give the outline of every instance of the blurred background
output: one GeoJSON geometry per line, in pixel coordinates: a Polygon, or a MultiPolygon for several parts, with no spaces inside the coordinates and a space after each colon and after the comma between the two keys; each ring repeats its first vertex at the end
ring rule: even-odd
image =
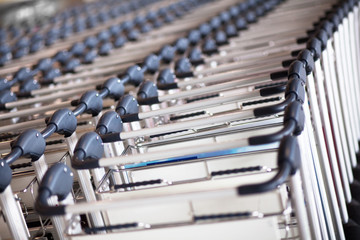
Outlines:
{"type": "Polygon", "coordinates": [[[79,4],[81,2],[87,2],[89,1],[73,0],[0,0],[0,26],[3,27],[11,25],[40,25],[48,21],[51,16],[56,12],[66,8],[66,7],[79,4]]]}

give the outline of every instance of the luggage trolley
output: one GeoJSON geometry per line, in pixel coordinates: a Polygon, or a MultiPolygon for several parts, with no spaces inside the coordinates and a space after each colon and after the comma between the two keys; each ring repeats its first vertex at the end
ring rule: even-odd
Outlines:
{"type": "MultiPolygon", "coordinates": [[[[74,105],[76,116],[84,111],[102,115],[96,118],[80,117],[94,122],[96,126],[86,125],[66,139],[73,168],[94,170],[77,170],[75,175],[85,175],[85,181],[81,181],[84,194],[92,194],[87,203],[75,203],[75,207],[85,205],[84,209],[72,213],[88,213],[87,226],[83,228],[87,234],[67,233],[70,238],[115,237],[138,238],[145,234],[160,238],[172,233],[187,231],[190,238],[196,238],[196,231],[219,228],[219,234],[232,224],[254,224],[270,217],[266,209],[262,211],[247,211],[245,207],[238,209],[237,200],[251,206],[251,201],[262,196],[258,194],[252,196],[228,198],[230,204],[226,207],[213,205],[219,200],[200,200],[207,190],[221,192],[225,186],[239,190],[238,186],[253,178],[269,176],[277,171],[275,161],[270,166],[241,165],[248,159],[255,163],[258,155],[274,159],[276,150],[280,160],[282,146],[295,146],[294,137],[285,137],[280,145],[261,145],[257,148],[244,146],[267,143],[269,138],[276,142],[294,130],[294,119],[301,118],[303,133],[297,137],[300,145],[301,170],[289,178],[289,192],[284,185],[267,196],[280,198],[278,211],[273,211],[272,233],[275,239],[291,237],[337,239],[356,238],[357,225],[356,202],[352,196],[356,190],[356,161],[358,130],[358,113],[356,104],[358,84],[356,80],[358,76],[358,3],[351,1],[334,6],[304,39],[296,39],[311,23],[308,3],[289,2],[276,7],[274,12],[252,24],[237,38],[229,19],[237,15],[234,6],[194,30],[174,43],[178,56],[171,59],[167,68],[151,77],[150,73],[159,71],[159,63],[173,46],[168,45],[157,54],[149,55],[142,64],[133,66],[131,62],[141,58],[141,51],[120,61],[110,55],[108,63],[94,61],[93,65],[76,67],[73,74],[54,78],[55,91],[71,89],[73,79],[84,78],[78,84],[92,90],[98,80],[103,81],[108,79],[102,87],[98,86],[100,97],[111,95],[117,81],[133,83],[123,88],[126,93],[137,94],[136,98],[131,95],[123,96],[112,111],[102,113],[103,104],[84,109],[83,105],[89,106],[86,98],[97,93],[90,91],[80,97],[80,101],[68,101],[54,106],[59,108],[74,105]],[[152,207],[131,208],[139,203],[163,203],[157,207],[165,209],[167,201],[182,197],[195,198],[190,205],[178,203],[173,215],[168,211],[153,217],[152,207]],[[112,212],[103,204],[107,202],[130,207],[112,212]],[[282,24],[283,19],[308,19],[301,25],[282,24]],[[303,109],[304,117],[288,117],[295,107],[303,109]],[[271,26],[271,22],[280,25],[272,33],[261,31],[261,27],[271,26]],[[125,74],[109,79],[110,75],[126,68],[125,74]],[[285,231],[280,230],[277,221],[285,218],[285,231]],[[227,214],[225,209],[237,209],[237,214],[227,214]],[[291,50],[298,61],[288,60],[291,50]],[[92,211],[85,209],[87,205],[99,206],[92,211]],[[203,40],[196,40],[207,31],[208,37],[203,40]],[[92,67],[111,67],[89,72],[92,67]],[[135,219],[133,213],[140,209],[144,210],[135,219]],[[281,134],[264,135],[279,129],[281,134]],[[86,80],[87,75],[94,77],[92,81],[86,80]],[[291,207],[295,208],[295,215],[291,215],[291,207]],[[200,44],[202,48],[188,46],[200,44]],[[295,223],[290,231],[290,222],[295,223]],[[306,95],[302,86],[306,84],[306,95]],[[208,213],[211,208],[216,214],[208,213]],[[144,81],[146,77],[154,80],[144,81]]],[[[40,111],[45,112],[54,107],[44,102],[70,96],[84,91],[69,91],[52,96],[36,97],[31,100],[4,103],[4,108],[18,107],[18,112],[5,113],[4,118],[16,121],[28,113],[22,104],[32,104],[43,101],[40,111]]],[[[249,1],[250,11],[245,14],[245,22],[252,23],[268,9],[273,9],[275,1],[260,3],[249,1]]],[[[3,127],[6,131],[40,124],[40,119],[27,123],[19,123],[3,127]]],[[[59,110],[47,120],[44,136],[52,135],[55,116],[61,114],[59,110]]],[[[40,213],[48,205],[47,198],[39,194],[37,205],[40,213]]],[[[320,11],[330,9],[332,3],[320,1],[313,7],[320,11]]],[[[54,176],[67,168],[57,163],[48,173],[54,176]]],[[[238,19],[234,22],[237,29],[245,29],[244,20],[238,19]]],[[[33,95],[44,94],[50,90],[44,89],[30,91],[33,95]]],[[[63,199],[69,188],[53,194],[63,199]]],[[[154,32],[167,36],[165,28],[154,32]]],[[[78,226],[79,218],[74,218],[71,223],[78,226]]],[[[3,96],[12,101],[10,91],[3,96]]],[[[280,163],[276,177],[281,175],[282,170],[280,163]]],[[[251,231],[241,232],[248,238],[251,231]]],[[[111,101],[106,101],[104,106],[112,106],[111,101]]],[[[245,4],[238,4],[238,11],[242,9],[245,4]]],[[[40,186],[40,193],[49,194],[40,186]]],[[[62,209],[73,209],[71,204],[62,209]]]]}

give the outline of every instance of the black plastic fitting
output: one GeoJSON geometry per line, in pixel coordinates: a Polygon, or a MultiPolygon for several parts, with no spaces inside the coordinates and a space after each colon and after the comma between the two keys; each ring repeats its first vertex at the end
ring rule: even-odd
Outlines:
{"type": "Polygon", "coordinates": [[[307,76],[308,75],[312,73],[314,69],[314,54],[309,50],[307,49],[303,49],[299,54],[297,58],[297,60],[304,62],[306,71],[307,76]]]}
{"type": "Polygon", "coordinates": [[[32,70],[26,67],[22,67],[24,68],[21,68],[15,73],[13,81],[15,79],[20,82],[24,81],[33,77],[34,75],[32,70]]]}
{"type": "Polygon", "coordinates": [[[116,107],[116,112],[121,116],[131,114],[139,113],[139,105],[136,99],[131,95],[124,95],[119,101],[116,107]]]}
{"type": "Polygon", "coordinates": [[[283,84],[281,85],[270,87],[261,88],[260,91],[259,90],[261,96],[264,97],[270,96],[276,94],[282,93],[284,92],[286,88],[286,84],[283,84]]]}
{"type": "Polygon", "coordinates": [[[117,132],[121,132],[123,127],[122,120],[118,114],[116,112],[112,111],[107,111],[109,112],[104,113],[99,120],[97,125],[96,130],[100,135],[112,133],[117,132]]]}
{"type": "Polygon", "coordinates": [[[79,139],[74,150],[74,154],[71,160],[72,167],[76,169],[86,169],[95,168],[99,166],[98,161],[103,155],[104,151],[103,142],[101,138],[97,133],[93,132],[88,132],[83,135],[79,139]]]}
{"type": "Polygon", "coordinates": [[[174,59],[175,55],[175,48],[169,45],[165,45],[159,52],[159,56],[160,56],[163,62],[168,63],[169,63],[174,59]]]}
{"type": "Polygon", "coordinates": [[[156,84],[150,81],[145,81],[140,85],[137,96],[138,103],[141,105],[149,105],[157,103],[159,103],[158,96],[158,90],[156,84]]]}
{"type": "Polygon", "coordinates": [[[307,43],[306,48],[312,52],[314,57],[314,61],[316,61],[320,58],[322,50],[321,48],[321,44],[322,44],[320,40],[314,37],[312,37],[307,43]]]}
{"type": "Polygon", "coordinates": [[[201,39],[201,32],[199,30],[195,29],[196,30],[191,30],[189,33],[187,39],[188,37],[189,43],[193,46],[194,46],[199,43],[199,42],[201,39]]]}
{"type": "Polygon", "coordinates": [[[215,40],[217,45],[220,46],[228,44],[228,41],[227,36],[225,32],[220,30],[221,31],[217,31],[215,34],[215,40]]]}
{"type": "Polygon", "coordinates": [[[69,167],[62,163],[57,163],[48,169],[43,178],[41,182],[39,187],[38,194],[35,205],[35,209],[40,215],[44,216],[48,216],[65,215],[65,206],[61,205],[55,206],[48,206],[48,199],[53,196],[57,196],[58,200],[61,201],[65,199],[72,190],[73,180],[73,175],[69,167]]]}
{"type": "Polygon", "coordinates": [[[116,77],[112,77],[105,81],[106,82],[102,85],[102,89],[107,89],[108,93],[108,97],[117,100],[124,95],[125,92],[125,88],[123,83],[120,79],[116,77]]]}
{"type": "Polygon", "coordinates": [[[167,85],[167,84],[171,84],[175,83],[175,79],[176,77],[173,71],[169,68],[164,68],[166,69],[161,70],[158,76],[157,80],[158,84],[167,85]]]}
{"type": "Polygon", "coordinates": [[[191,67],[192,67],[190,60],[187,58],[186,58],[183,57],[176,61],[175,66],[175,75],[180,78],[192,77],[193,75],[191,67]]]}
{"type": "Polygon", "coordinates": [[[85,104],[85,108],[84,112],[90,114],[94,115],[92,116],[97,116],[101,111],[103,107],[103,99],[99,96],[98,92],[94,90],[89,90],[91,91],[88,91],[84,94],[81,97],[78,102],[79,106],[81,104],[85,104]]]}
{"type": "Polygon", "coordinates": [[[51,68],[51,69],[47,71],[47,72],[43,74],[43,77],[41,81],[42,84],[48,84],[53,83],[55,78],[61,76],[61,72],[60,69],[56,68],[51,68]]]}
{"type": "Polygon", "coordinates": [[[20,93],[28,93],[32,91],[40,88],[40,85],[37,80],[33,79],[29,79],[25,81],[21,84],[20,89],[19,88],[20,93]]]}
{"type": "Polygon", "coordinates": [[[153,74],[157,72],[159,68],[160,62],[160,60],[158,56],[154,54],[151,54],[145,58],[144,62],[144,66],[145,66],[147,71],[153,74]]]}
{"type": "Polygon", "coordinates": [[[6,103],[12,102],[17,100],[17,98],[15,94],[9,90],[4,90],[0,92],[0,110],[4,110],[8,109],[6,107],[6,103]]]}
{"type": "Polygon", "coordinates": [[[144,74],[140,66],[136,65],[129,67],[126,71],[126,73],[123,79],[124,83],[128,83],[133,85],[136,86],[140,85],[144,79],[144,74]]]}
{"type": "Polygon", "coordinates": [[[176,50],[179,54],[183,54],[188,48],[190,43],[188,39],[186,38],[180,38],[175,42],[174,46],[176,50]]]}
{"type": "Polygon", "coordinates": [[[320,29],[315,35],[315,36],[319,41],[320,39],[321,45],[321,49],[324,50],[325,50],[327,46],[328,36],[326,32],[327,31],[325,31],[322,29],[320,29]]]}
{"type": "Polygon", "coordinates": [[[211,31],[211,26],[207,23],[203,23],[205,24],[201,24],[199,28],[200,33],[202,37],[205,37],[209,35],[211,31]]]}
{"type": "Polygon", "coordinates": [[[53,65],[53,59],[49,58],[43,58],[45,59],[40,59],[35,67],[35,69],[36,69],[40,71],[45,72],[51,69],[53,65]]]}
{"type": "Polygon", "coordinates": [[[198,48],[193,48],[190,52],[188,57],[192,65],[196,66],[204,63],[204,59],[202,57],[202,53],[200,49],[198,48]]]}
{"type": "Polygon", "coordinates": [[[21,150],[21,156],[29,157],[32,161],[36,161],[37,160],[43,155],[45,150],[46,144],[45,140],[40,132],[34,129],[28,129],[30,130],[26,130],[20,134],[17,138],[11,145],[12,151],[17,148],[21,150]]]}
{"type": "Polygon", "coordinates": [[[54,112],[54,113],[49,119],[47,122],[47,126],[52,125],[54,125],[56,129],[55,131],[59,134],[66,136],[64,137],[69,137],[75,132],[77,125],[77,120],[75,116],[72,111],[66,108],[62,109],[60,109],[54,112]]]}
{"type": "Polygon", "coordinates": [[[216,41],[212,38],[207,38],[203,44],[202,47],[202,52],[207,55],[211,55],[218,52],[216,41]]]}
{"type": "Polygon", "coordinates": [[[305,66],[306,65],[304,62],[296,60],[291,64],[290,65],[288,71],[288,79],[289,79],[294,76],[296,76],[300,79],[305,83],[307,78],[307,74],[305,66]]]}
{"type": "Polygon", "coordinates": [[[294,95],[296,96],[295,100],[298,101],[303,104],[305,100],[305,90],[304,83],[302,80],[295,76],[291,76],[293,77],[290,77],[288,82],[286,86],[285,93],[285,98],[286,98],[290,95],[294,95]]]}

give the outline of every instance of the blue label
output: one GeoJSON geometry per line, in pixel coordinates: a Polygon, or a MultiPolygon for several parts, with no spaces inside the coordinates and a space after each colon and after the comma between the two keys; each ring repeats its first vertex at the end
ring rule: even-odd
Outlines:
{"type": "Polygon", "coordinates": [[[270,143],[272,144],[268,144],[256,146],[247,146],[236,148],[219,151],[210,152],[191,155],[187,155],[179,157],[170,158],[161,160],[157,160],[141,163],[131,164],[125,165],[125,168],[128,169],[147,166],[167,163],[174,162],[185,161],[197,159],[201,159],[213,157],[223,156],[235,154],[252,152],[257,151],[267,150],[271,149],[278,148],[279,144],[280,143],[270,143]]]}

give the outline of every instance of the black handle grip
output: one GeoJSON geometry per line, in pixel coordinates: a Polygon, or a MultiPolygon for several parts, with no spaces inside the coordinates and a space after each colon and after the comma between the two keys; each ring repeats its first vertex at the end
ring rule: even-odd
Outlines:
{"type": "Polygon", "coordinates": [[[258,184],[247,185],[238,187],[237,191],[239,195],[256,194],[265,192],[270,191],[275,189],[286,181],[290,175],[294,175],[300,166],[301,158],[299,146],[295,137],[289,136],[285,136],[282,140],[280,144],[278,156],[278,165],[279,169],[277,173],[273,178],[266,182],[258,184]]]}
{"type": "Polygon", "coordinates": [[[181,119],[193,117],[202,115],[206,114],[206,111],[198,111],[200,112],[196,112],[188,114],[173,116],[170,117],[170,121],[176,121],[181,119]]]}
{"type": "Polygon", "coordinates": [[[275,114],[280,112],[284,111],[287,106],[292,102],[296,100],[296,95],[293,93],[292,93],[288,95],[284,101],[274,105],[269,106],[261,107],[254,109],[254,115],[257,117],[275,114]]]}
{"type": "Polygon", "coordinates": [[[217,92],[217,94],[206,95],[194,98],[188,99],[186,101],[187,103],[191,103],[192,102],[204,100],[212,98],[218,97],[220,96],[217,92]]]}
{"type": "Polygon", "coordinates": [[[267,103],[275,101],[278,101],[282,99],[279,97],[274,97],[272,98],[267,98],[253,101],[243,102],[242,105],[243,107],[246,106],[254,105],[259,104],[267,103]]]}
{"type": "Polygon", "coordinates": [[[153,180],[143,181],[139,182],[127,183],[116,185],[113,187],[116,189],[123,189],[131,187],[135,187],[151,185],[157,184],[161,184],[162,182],[162,180],[160,179],[155,179],[157,180],[153,180]]]}
{"type": "Polygon", "coordinates": [[[108,231],[112,230],[116,230],[128,228],[133,228],[138,227],[139,224],[137,223],[126,223],[124,224],[111,225],[109,226],[99,227],[87,228],[89,227],[84,228],[84,232],[88,234],[94,234],[98,232],[108,231]]]}
{"type": "Polygon", "coordinates": [[[285,101],[279,103],[274,105],[262,107],[254,109],[254,115],[257,116],[262,116],[275,114],[284,111],[287,106],[293,102],[296,101],[303,103],[305,99],[305,90],[303,84],[303,80],[302,80],[295,75],[291,76],[293,77],[290,77],[288,82],[286,86],[285,95],[286,98],[285,101]]]}
{"type": "Polygon", "coordinates": [[[161,90],[168,90],[175,89],[179,88],[176,82],[172,83],[166,83],[168,84],[157,83],[157,88],[161,90]]]}
{"type": "Polygon", "coordinates": [[[280,80],[286,78],[287,78],[288,74],[287,70],[283,70],[283,71],[274,72],[270,74],[270,79],[276,81],[276,80],[280,80]]]}
{"type": "Polygon", "coordinates": [[[138,98],[137,100],[140,105],[150,105],[160,103],[158,96],[154,97],[142,98],[138,98]]]}
{"type": "Polygon", "coordinates": [[[115,142],[120,141],[122,140],[120,136],[120,133],[109,133],[111,134],[107,134],[101,135],[101,140],[102,138],[103,143],[115,142]]]}
{"type": "Polygon", "coordinates": [[[282,61],[282,65],[284,68],[288,68],[293,61],[295,61],[295,59],[290,59],[282,61]]]}
{"type": "Polygon", "coordinates": [[[260,95],[264,97],[267,96],[269,96],[277,94],[284,92],[286,88],[286,84],[283,84],[281,85],[269,87],[264,88],[260,89],[260,95]]]}
{"type": "Polygon", "coordinates": [[[121,118],[123,122],[131,122],[138,121],[140,120],[139,115],[138,113],[133,113],[135,114],[130,114],[122,115],[121,118]]]}
{"type": "Polygon", "coordinates": [[[29,163],[16,164],[12,164],[10,167],[12,170],[22,168],[28,167],[32,166],[32,162],[27,162],[29,163]]]}
{"type": "Polygon", "coordinates": [[[249,144],[252,145],[257,145],[266,144],[279,141],[285,136],[289,135],[294,131],[295,127],[296,126],[294,121],[288,121],[281,130],[275,133],[270,134],[266,135],[251,137],[249,139],[249,144]]]}
{"type": "Polygon", "coordinates": [[[249,143],[250,145],[254,145],[265,144],[280,141],[284,136],[293,134],[296,135],[300,134],[303,130],[304,129],[305,117],[301,103],[297,101],[293,101],[285,110],[284,117],[284,127],[279,131],[278,132],[266,135],[251,137],[249,139],[249,143]]]}
{"type": "Polygon", "coordinates": [[[244,217],[249,217],[253,214],[250,212],[238,212],[236,213],[231,213],[217,214],[205,215],[195,216],[193,217],[194,221],[202,221],[209,220],[224,219],[228,219],[244,217]]]}
{"type": "Polygon", "coordinates": [[[253,166],[249,167],[239,168],[224,170],[210,172],[212,177],[217,176],[233,174],[242,173],[248,172],[259,171],[262,169],[262,166],[253,166]]]}
{"type": "Polygon", "coordinates": [[[79,101],[77,98],[76,100],[72,100],[71,102],[71,106],[75,106],[79,105],[79,101]]]}

